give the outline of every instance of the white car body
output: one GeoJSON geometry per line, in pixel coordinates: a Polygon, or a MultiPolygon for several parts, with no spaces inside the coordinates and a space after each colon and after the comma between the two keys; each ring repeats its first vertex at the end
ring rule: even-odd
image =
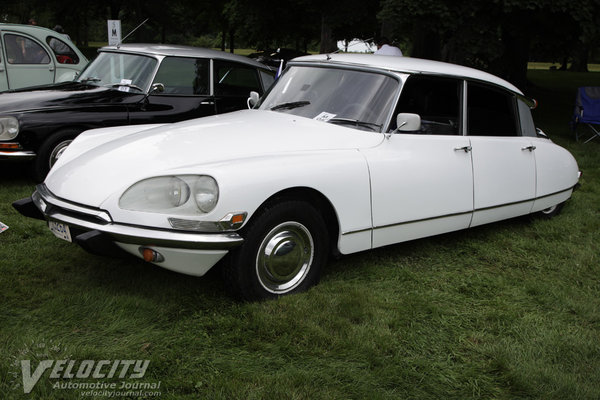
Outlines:
{"type": "MultiPolygon", "coordinates": [[[[365,55],[320,55],[299,58],[289,64],[298,68],[311,67],[341,69],[341,77],[347,70],[383,74],[397,83],[398,88],[390,97],[394,102],[378,121],[384,121],[379,132],[361,130],[354,126],[334,124],[336,117],[312,113],[313,118],[269,110],[268,100],[291,89],[293,72],[288,71],[258,108],[173,124],[108,128],[84,132],[70,145],[33,196],[33,202],[46,219],[76,230],[97,231],[131,254],[141,257],[147,248],[160,257],[150,260],[162,267],[186,274],[201,276],[229,252],[244,244],[244,232],[255,218],[264,218],[263,208],[280,197],[308,202],[319,200],[314,208],[322,213],[335,251],[347,254],[550,209],[567,201],[578,181],[578,167],[571,154],[545,137],[524,136],[530,116],[524,106],[526,99],[516,87],[487,73],[459,66],[414,59],[365,55]],[[391,129],[396,120],[395,105],[407,80],[413,75],[451,78],[449,85],[456,85],[461,106],[457,121],[437,124],[455,130],[456,134],[425,134],[391,129]],[[197,175],[210,176],[218,183],[218,201],[210,212],[198,211],[179,216],[172,209],[161,212],[125,209],[119,204],[125,192],[138,182],[164,176],[188,177],[197,175]],[[466,102],[470,83],[488,85],[514,101],[520,135],[508,136],[468,135],[466,108],[474,107],[466,102]],[[230,222],[231,215],[243,215],[243,224],[230,222]]],[[[265,295],[242,295],[248,298],[285,294],[305,288],[295,281],[284,288],[267,284],[265,295]]]]}

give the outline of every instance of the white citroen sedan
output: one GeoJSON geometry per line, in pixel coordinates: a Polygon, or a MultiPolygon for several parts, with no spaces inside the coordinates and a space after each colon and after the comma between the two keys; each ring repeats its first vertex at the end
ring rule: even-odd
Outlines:
{"type": "Polygon", "coordinates": [[[285,73],[260,100],[254,92],[248,100],[253,109],[172,124],[119,127],[86,131],[71,144],[30,198],[15,202],[15,207],[24,215],[47,220],[51,231],[59,238],[77,243],[93,253],[112,253],[115,246],[161,267],[200,277],[222,259],[225,281],[234,293],[243,299],[263,299],[303,291],[316,283],[330,253],[347,254],[527,214],[554,215],[570,197],[580,175],[573,156],[536,129],[530,110],[536,103],[511,84],[487,73],[457,65],[400,57],[334,54],[301,57],[289,63],[285,73]]]}

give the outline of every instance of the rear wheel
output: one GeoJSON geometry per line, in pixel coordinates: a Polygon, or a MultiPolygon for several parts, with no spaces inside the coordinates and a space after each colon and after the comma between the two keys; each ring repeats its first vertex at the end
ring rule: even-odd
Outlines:
{"type": "Polygon", "coordinates": [[[559,214],[563,207],[564,203],[561,203],[554,205],[538,212],[535,216],[541,217],[539,218],[549,219],[559,214]]]}
{"type": "Polygon", "coordinates": [[[50,170],[73,140],[81,131],[75,130],[65,130],[52,135],[40,146],[37,157],[34,163],[34,177],[39,182],[43,181],[50,170]]]}
{"type": "Polygon", "coordinates": [[[228,265],[224,265],[224,277],[227,285],[234,295],[246,300],[261,300],[304,291],[318,282],[322,268],[327,259],[328,239],[326,226],[320,214],[309,204],[303,201],[287,200],[265,208],[254,216],[242,233],[245,239],[244,244],[231,253],[228,265]]]}

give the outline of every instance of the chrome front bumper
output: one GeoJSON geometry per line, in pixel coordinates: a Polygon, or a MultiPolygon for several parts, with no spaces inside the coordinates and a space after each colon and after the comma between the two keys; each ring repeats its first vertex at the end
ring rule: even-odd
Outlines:
{"type": "Polygon", "coordinates": [[[22,161],[26,161],[34,159],[36,157],[36,153],[32,151],[0,151],[0,160],[11,160],[18,161],[16,160],[22,161]]]}
{"type": "MultiPolygon", "coordinates": [[[[43,219],[54,221],[65,224],[81,233],[96,231],[115,242],[143,246],[149,245],[181,249],[206,250],[227,250],[241,245],[244,239],[235,232],[219,233],[197,233],[133,226],[113,222],[108,212],[72,203],[61,199],[53,195],[43,183],[37,187],[30,200],[40,212],[43,219]]],[[[14,203],[15,208],[25,216],[33,217],[31,204],[28,204],[28,199],[22,199],[19,207],[14,203]]]]}

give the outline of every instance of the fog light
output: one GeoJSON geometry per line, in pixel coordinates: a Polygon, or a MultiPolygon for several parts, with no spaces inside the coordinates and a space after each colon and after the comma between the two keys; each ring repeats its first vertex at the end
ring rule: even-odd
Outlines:
{"type": "Polygon", "coordinates": [[[164,261],[164,256],[158,252],[148,247],[142,246],[138,249],[143,258],[146,262],[151,262],[155,263],[164,261]]]}

